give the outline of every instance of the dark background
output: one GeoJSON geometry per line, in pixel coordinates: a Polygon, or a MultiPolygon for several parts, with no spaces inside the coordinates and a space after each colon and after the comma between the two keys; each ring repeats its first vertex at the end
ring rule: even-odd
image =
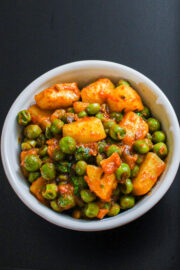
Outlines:
{"type": "MultiPolygon", "coordinates": [[[[179,77],[180,65],[180,37],[179,33],[180,23],[180,0],[123,0],[32,0],[20,1],[0,0],[0,106],[1,110],[0,119],[1,129],[5,117],[13,101],[26,85],[43,73],[59,65],[73,61],[89,59],[110,60],[130,66],[145,74],[158,84],[170,100],[178,116],[180,115],[179,97],[180,83],[179,77]]],[[[57,227],[47,222],[29,210],[18,198],[9,185],[1,165],[0,167],[0,267],[5,268],[48,269],[58,269],[65,270],[84,269],[163,270],[178,270],[180,263],[180,201],[178,179],[179,174],[165,197],[148,213],[134,222],[123,227],[108,231],[88,233],[72,231],[57,227]]]]}

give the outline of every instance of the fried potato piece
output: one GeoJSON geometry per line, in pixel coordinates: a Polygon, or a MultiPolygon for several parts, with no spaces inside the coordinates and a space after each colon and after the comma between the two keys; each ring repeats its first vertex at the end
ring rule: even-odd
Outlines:
{"type": "Polygon", "coordinates": [[[116,152],[114,153],[108,158],[101,161],[100,163],[104,172],[104,173],[108,174],[112,174],[113,173],[118,169],[121,164],[121,160],[119,154],[116,152]]]}
{"type": "Polygon", "coordinates": [[[32,122],[35,124],[36,124],[40,125],[42,129],[45,129],[47,125],[48,126],[51,123],[50,118],[50,117],[53,112],[54,111],[48,110],[44,110],[40,109],[37,105],[32,105],[28,110],[31,115],[32,122]]]}
{"type": "Polygon", "coordinates": [[[53,86],[40,92],[40,93],[35,96],[35,99],[38,106],[42,109],[53,110],[53,109],[64,108],[71,106],[72,106],[73,102],[79,100],[80,96],[80,92],[75,82],[71,83],[68,83],[56,84],[53,86]]]}
{"type": "Polygon", "coordinates": [[[126,113],[123,119],[120,123],[119,125],[126,130],[126,135],[124,139],[123,138],[123,143],[128,145],[132,145],[135,140],[141,139],[145,138],[147,134],[149,129],[147,123],[139,116],[135,113],[133,112],[129,112],[127,113],[126,113]]]}
{"type": "Polygon", "coordinates": [[[106,78],[102,78],[91,84],[83,88],[81,92],[82,101],[84,102],[91,103],[96,103],[103,104],[107,98],[108,96],[114,88],[114,86],[112,82],[108,79],[106,78]]]}
{"type": "Polygon", "coordinates": [[[158,178],[162,173],[164,170],[166,165],[155,153],[149,152],[146,156],[146,157],[140,168],[139,172],[137,176],[133,181],[133,194],[136,195],[143,195],[150,191],[156,182],[158,178]]]}
{"type": "Polygon", "coordinates": [[[103,209],[103,208],[99,210],[97,217],[99,219],[103,219],[104,217],[109,211],[108,209],[103,209]]]}
{"type": "Polygon", "coordinates": [[[134,111],[136,110],[140,111],[144,108],[140,97],[136,91],[132,88],[130,86],[122,85],[118,87],[111,91],[111,93],[108,97],[107,102],[109,107],[111,111],[121,112],[123,110],[126,112],[130,111],[134,111]]]}
{"type": "Polygon", "coordinates": [[[72,137],[79,143],[87,143],[100,141],[106,137],[106,132],[105,134],[104,128],[101,121],[98,118],[94,117],[85,117],[85,118],[78,120],[72,123],[66,124],[63,127],[63,137],[67,136],[71,136],[72,137]]]}
{"type": "Polygon", "coordinates": [[[42,192],[41,194],[43,188],[47,182],[44,178],[40,177],[38,179],[34,181],[30,187],[30,190],[33,195],[42,203],[46,205],[48,204],[44,197],[42,196],[42,192]]]}
{"type": "Polygon", "coordinates": [[[89,104],[89,103],[78,101],[76,102],[75,103],[74,101],[73,106],[75,113],[78,113],[82,111],[86,110],[86,108],[89,104]]]}
{"type": "Polygon", "coordinates": [[[91,191],[92,191],[100,198],[104,201],[109,202],[111,199],[112,191],[116,188],[117,184],[117,181],[115,175],[113,174],[108,175],[106,174],[103,175],[103,170],[100,168],[93,165],[88,165],[86,170],[87,174],[84,178],[88,185],[91,191]]]}

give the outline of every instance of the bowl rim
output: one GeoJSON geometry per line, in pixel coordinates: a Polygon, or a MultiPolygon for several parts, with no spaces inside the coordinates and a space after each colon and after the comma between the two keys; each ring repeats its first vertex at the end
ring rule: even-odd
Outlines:
{"type": "Polygon", "coordinates": [[[2,131],[1,138],[1,156],[4,169],[9,182],[17,195],[23,202],[25,205],[38,215],[50,222],[56,225],[69,229],[80,231],[98,231],[107,230],[124,225],[142,216],[154,206],[165,194],[170,187],[178,170],[180,158],[179,151],[180,153],[180,137],[178,119],[172,106],[168,99],[159,87],[147,77],[134,69],[118,63],[108,61],[96,60],[84,60],[82,61],[78,61],[58,66],[43,74],[32,82],[20,93],[11,106],[5,120],[2,131]],[[121,215],[114,217],[98,221],[79,222],[79,220],[71,219],[64,215],[59,215],[57,219],[57,214],[50,209],[40,204],[30,202],[23,193],[23,190],[19,187],[14,178],[13,171],[11,168],[6,151],[7,142],[6,137],[6,132],[8,132],[9,119],[12,113],[14,107],[18,106],[18,101],[32,89],[62,72],[73,71],[80,68],[86,68],[94,66],[99,67],[116,68],[133,73],[138,78],[147,83],[150,88],[160,96],[163,97],[163,102],[168,108],[170,120],[174,130],[174,141],[175,145],[173,155],[173,162],[165,177],[165,181],[161,184],[161,189],[159,189],[142,205],[138,208],[134,210],[130,208],[121,218],[121,215]],[[48,212],[49,209],[52,213],[48,212]]]}

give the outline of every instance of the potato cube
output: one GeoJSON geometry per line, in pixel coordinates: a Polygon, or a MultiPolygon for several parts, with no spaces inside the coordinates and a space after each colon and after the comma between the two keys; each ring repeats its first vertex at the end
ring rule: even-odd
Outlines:
{"type": "Polygon", "coordinates": [[[34,181],[30,187],[30,190],[33,195],[42,203],[46,205],[48,204],[44,197],[42,195],[42,190],[44,186],[45,186],[47,182],[44,178],[40,177],[38,179],[34,181]]]}
{"type": "Polygon", "coordinates": [[[111,111],[115,111],[120,112],[123,110],[126,112],[131,111],[136,111],[134,110],[140,111],[144,108],[140,97],[134,89],[129,86],[123,85],[122,85],[112,90],[107,100],[108,105],[111,111]]]}
{"type": "Polygon", "coordinates": [[[36,124],[40,125],[42,129],[45,129],[46,126],[51,123],[50,121],[50,117],[53,111],[49,110],[44,110],[40,109],[37,105],[32,105],[28,110],[31,115],[31,118],[33,123],[36,124]]]}
{"type": "Polygon", "coordinates": [[[57,84],[49,88],[42,91],[34,97],[38,106],[42,109],[47,109],[49,110],[61,108],[65,108],[71,106],[72,106],[73,102],[77,101],[80,97],[80,93],[76,83],[75,82],[73,83],[67,83],[57,84]]]}
{"type": "Polygon", "coordinates": [[[103,170],[100,168],[93,165],[88,165],[86,170],[87,174],[84,178],[88,185],[91,191],[92,191],[100,198],[104,201],[109,202],[111,199],[112,191],[116,188],[117,184],[117,181],[115,175],[113,174],[108,175],[106,174],[103,175],[103,170]]]}
{"type": "Polygon", "coordinates": [[[78,143],[85,143],[96,142],[105,138],[106,136],[106,132],[105,134],[104,128],[101,121],[97,118],[93,117],[86,117],[84,118],[79,120],[72,123],[66,124],[63,127],[63,136],[70,136],[74,138],[78,143]]]}
{"type": "Polygon", "coordinates": [[[104,79],[100,79],[93,83],[83,88],[81,92],[82,101],[84,102],[91,103],[97,103],[102,104],[106,101],[107,97],[111,92],[114,87],[113,83],[108,79],[106,78],[102,78],[104,79]]]}
{"type": "Polygon", "coordinates": [[[127,113],[126,113],[123,119],[120,123],[119,125],[126,130],[126,135],[123,141],[125,143],[123,144],[132,145],[135,140],[141,139],[145,138],[147,134],[149,129],[147,123],[139,116],[135,113],[133,112],[129,112],[127,113]]]}
{"type": "Polygon", "coordinates": [[[133,194],[136,195],[143,195],[150,191],[152,187],[153,187],[157,180],[164,170],[166,165],[165,164],[155,153],[149,152],[146,156],[146,157],[140,168],[139,172],[137,176],[133,181],[133,194]]]}

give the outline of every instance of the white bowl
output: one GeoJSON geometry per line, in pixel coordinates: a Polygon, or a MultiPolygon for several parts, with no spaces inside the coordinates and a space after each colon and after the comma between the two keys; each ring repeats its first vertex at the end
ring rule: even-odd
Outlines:
{"type": "Polygon", "coordinates": [[[172,183],[177,172],[180,158],[180,137],[178,121],[174,111],[170,103],[159,87],[146,77],[140,73],[126,66],[111,62],[105,61],[93,61],[80,61],[60,66],[48,72],[41,76],[24,89],[15,101],[10,109],[5,121],[2,133],[1,142],[1,152],[4,168],[9,182],[16,193],[23,202],[34,212],[50,222],[65,228],[82,231],[96,231],[105,230],[124,225],[136,219],[144,214],[154,206],[163,196],[167,191],[172,183]],[[69,82],[76,81],[80,87],[101,77],[107,77],[116,82],[121,78],[128,80],[139,93],[146,105],[149,106],[154,116],[160,120],[163,128],[167,135],[169,150],[166,169],[152,190],[151,195],[143,197],[135,206],[135,207],[116,216],[102,220],[96,221],[77,220],[65,214],[60,214],[55,212],[41,204],[29,191],[29,187],[21,173],[19,165],[19,154],[20,150],[18,142],[18,138],[21,130],[17,124],[16,118],[17,114],[20,110],[28,108],[34,101],[34,95],[46,88],[58,82],[69,82]]]}

